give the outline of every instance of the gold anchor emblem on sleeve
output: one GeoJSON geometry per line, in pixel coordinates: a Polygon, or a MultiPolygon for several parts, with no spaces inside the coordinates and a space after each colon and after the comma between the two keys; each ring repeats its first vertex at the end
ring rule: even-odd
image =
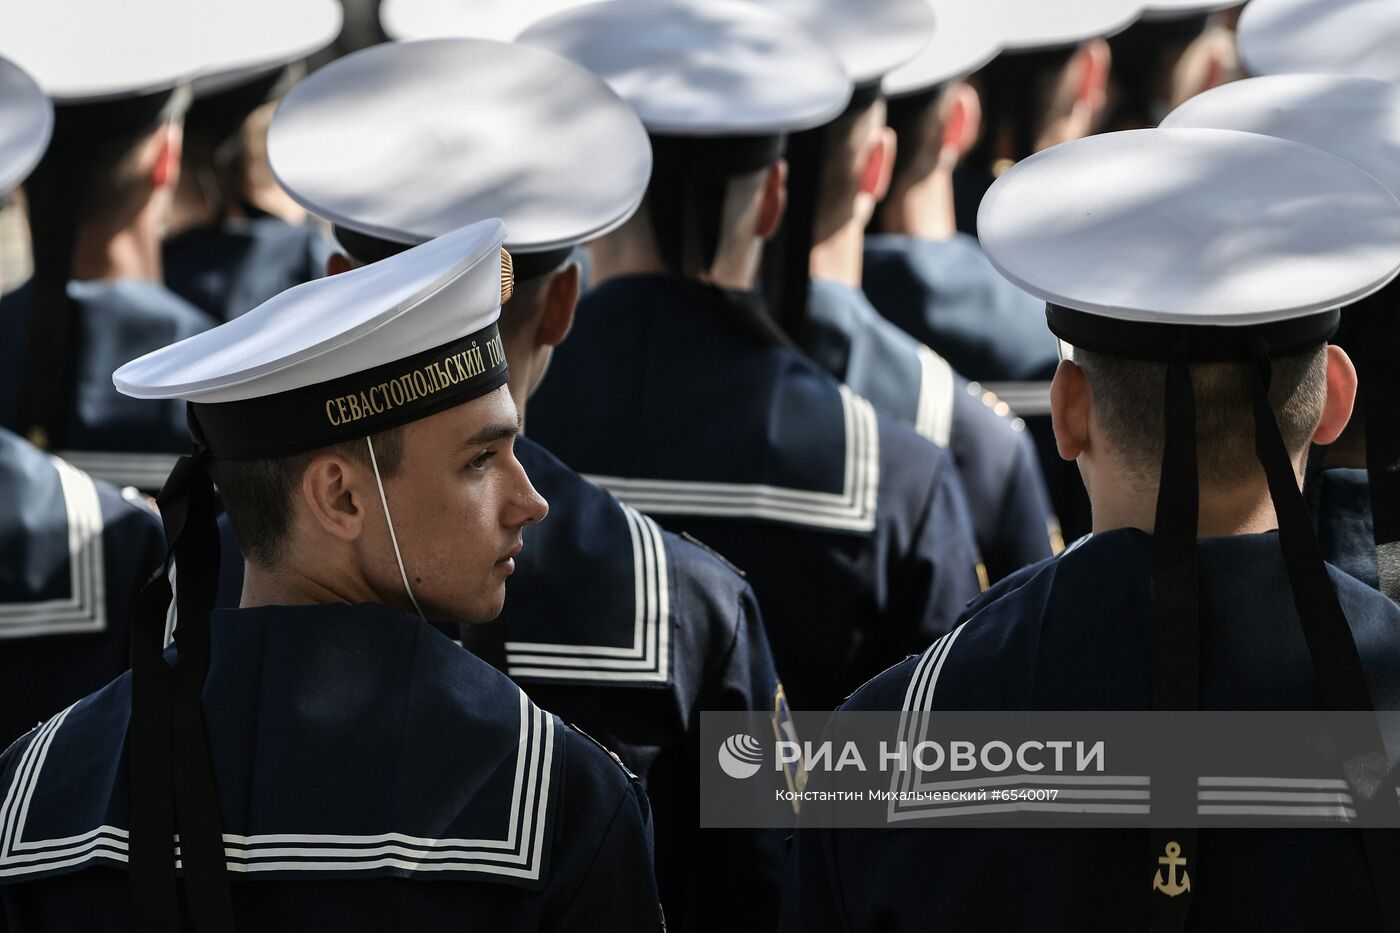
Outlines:
{"type": "Polygon", "coordinates": [[[1181,846],[1173,840],[1166,845],[1164,856],[1158,857],[1158,863],[1167,866],[1168,880],[1164,884],[1161,869],[1156,872],[1153,881],[1153,889],[1161,892],[1172,898],[1191,890],[1190,876],[1185,869],[1187,859],[1181,856],[1181,846]],[[1177,868],[1181,869],[1180,883],[1177,874],[1177,868]]]}

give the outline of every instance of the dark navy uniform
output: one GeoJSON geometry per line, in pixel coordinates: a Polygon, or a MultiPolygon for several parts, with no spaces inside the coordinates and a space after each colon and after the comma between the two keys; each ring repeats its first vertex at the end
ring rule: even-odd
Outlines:
{"type": "MultiPolygon", "coordinates": [[[[948,929],[1136,930],[1148,928],[1148,881],[1140,875],[1148,830],[891,830],[831,831],[799,831],[783,910],[786,930],[924,930],[933,919],[948,929]]],[[[885,672],[852,696],[847,709],[967,709],[1130,710],[1151,708],[1151,536],[1128,528],[1098,535],[1004,584],[1003,593],[925,653],[885,672]],[[912,684],[925,702],[907,701],[912,684]]],[[[1378,930],[1375,900],[1357,831],[1332,829],[1254,831],[1201,829],[1188,929],[1378,930]]],[[[1290,710],[1321,708],[1308,648],[1296,613],[1276,533],[1200,541],[1201,709],[1290,710]]],[[[1330,573],[1361,656],[1376,709],[1400,709],[1400,607],[1332,567],[1330,573]]]]}
{"type": "MultiPolygon", "coordinates": [[[[148,352],[203,331],[218,321],[157,283],[126,278],[110,282],[74,281],[67,288],[75,307],[74,351],[72,402],[58,437],[51,439],[60,450],[186,453],[190,445],[183,402],[137,400],[116,392],[110,374],[122,364],[148,352]]],[[[6,296],[0,307],[0,426],[21,431],[19,405],[28,335],[28,286],[6,296]]]]}
{"type": "Polygon", "coordinates": [[[699,711],[773,710],[780,688],[753,589],[731,567],[699,546],[667,531],[568,468],[538,445],[521,438],[515,453],[551,510],[545,522],[527,527],[502,616],[506,626],[508,671],[538,703],[598,738],[640,776],[655,816],[657,878],[672,930],[719,930],[733,923],[735,904],[755,930],[775,927],[787,833],[781,830],[699,830],[699,711]]]}
{"type": "Polygon", "coordinates": [[[760,309],[741,296],[663,276],[634,276],[604,282],[581,301],[576,327],[530,406],[531,435],[636,508],[713,546],[743,570],[759,597],[774,656],[795,708],[831,708],[862,678],[946,630],[961,607],[978,590],[976,553],[965,499],[950,457],[912,432],[881,419],[870,405],[785,344],[760,309]]]}
{"type": "MultiPolygon", "coordinates": [[[[647,800],[636,782],[600,747],[531,703],[515,684],[425,624],[388,607],[332,605],[219,611],[212,618],[213,652],[202,705],[223,825],[235,917],[240,929],[439,930],[467,927],[494,930],[656,931],[663,927],[649,860],[647,800]]],[[[126,674],[26,735],[0,758],[0,925],[8,931],[130,929],[130,904],[125,871],[128,793],[125,761],[131,680],[126,674]]]]}
{"type": "Polygon", "coordinates": [[[1380,588],[1368,472],[1362,468],[1334,468],[1321,471],[1308,485],[1307,494],[1320,545],[1327,561],[1374,588],[1380,588]]]}
{"type": "MultiPolygon", "coordinates": [[[[883,234],[866,236],[862,290],[881,315],[946,359],[956,372],[974,381],[990,383],[1042,383],[1052,378],[1059,360],[1056,339],[1044,326],[1044,303],[1008,282],[993,268],[975,238],[959,233],[947,241],[883,234]]],[[[1078,537],[1090,529],[1089,505],[1076,466],[1059,459],[1047,412],[1024,410],[1055,515],[1067,536],[1078,537]]],[[[1036,395],[1046,395],[1044,386],[1036,395]]]]}
{"type": "Polygon", "coordinates": [[[958,372],[971,379],[988,382],[1050,379],[1059,360],[1055,337],[1043,326],[1044,303],[1011,284],[993,268],[975,238],[960,233],[945,241],[897,235],[883,234],[866,236],[862,289],[879,312],[907,333],[936,351],[958,372]]]}
{"type": "Polygon", "coordinates": [[[880,316],[861,291],[831,280],[812,280],[803,347],[813,359],[874,405],[881,414],[911,426],[922,435],[952,453],[970,505],[978,544],[991,580],[1052,555],[1058,535],[1034,449],[1024,427],[995,396],[968,384],[945,360],[880,316]]]}
{"type": "Polygon", "coordinates": [[[137,590],[164,561],[165,537],[157,517],[144,506],[127,501],[120,491],[39,450],[8,431],[0,430],[0,615],[0,684],[4,684],[4,702],[0,704],[0,744],[8,744],[22,733],[123,672],[128,667],[130,607],[137,590]]]}
{"type": "MultiPolygon", "coordinates": [[[[536,443],[519,437],[514,451],[538,492],[551,504],[547,520],[526,528],[501,620],[505,624],[507,672],[538,702],[612,749],[640,778],[655,814],[657,878],[672,930],[722,929],[737,902],[756,929],[775,926],[786,833],[780,830],[699,830],[699,712],[773,709],[780,688],[753,591],[735,571],[700,546],[670,533],[565,466],[536,443]]],[[[220,603],[237,605],[243,569],[229,523],[224,520],[220,603]]]]}
{"type": "Polygon", "coordinates": [[[250,219],[225,219],[217,223],[184,231],[163,243],[163,267],[166,287],[222,322],[237,317],[286,289],[322,276],[334,248],[312,223],[292,225],[277,217],[266,216],[250,219]]]}

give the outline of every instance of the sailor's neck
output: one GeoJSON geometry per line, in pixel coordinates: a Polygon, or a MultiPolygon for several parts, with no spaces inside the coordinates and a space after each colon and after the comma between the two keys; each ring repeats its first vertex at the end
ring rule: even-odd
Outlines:
{"type": "MultiPolygon", "coordinates": [[[[1251,484],[1226,490],[1203,490],[1200,499],[1197,538],[1203,538],[1255,534],[1275,530],[1279,524],[1267,488],[1262,481],[1257,484],[1251,484]]],[[[1097,534],[1123,528],[1136,528],[1149,533],[1154,529],[1156,517],[1156,492],[1145,493],[1139,490],[1100,490],[1091,495],[1093,532],[1097,534]]]]}
{"type": "Polygon", "coordinates": [[[72,278],[79,281],[110,281],[118,279],[137,279],[159,283],[164,279],[159,237],[136,226],[131,226],[107,235],[84,229],[77,238],[71,269],[72,278]]]}
{"type": "Polygon", "coordinates": [[[239,602],[239,608],[256,608],[266,606],[297,606],[342,604],[391,603],[383,594],[377,593],[367,582],[351,574],[322,573],[327,568],[319,567],[316,575],[304,572],[298,567],[285,565],[270,567],[251,561],[245,561],[243,587],[239,602]]]}

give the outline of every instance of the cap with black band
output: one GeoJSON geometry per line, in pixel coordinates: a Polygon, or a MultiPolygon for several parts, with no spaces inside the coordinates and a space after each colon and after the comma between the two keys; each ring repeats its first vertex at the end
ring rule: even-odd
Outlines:
{"type": "Polygon", "coordinates": [[[180,930],[173,835],[179,833],[184,886],[196,930],[233,930],[219,807],[200,712],[200,693],[209,662],[209,624],[219,564],[215,493],[209,472],[210,460],[275,457],[360,439],[469,401],[505,385],[508,374],[496,322],[510,286],[502,222],[490,219],[424,244],[380,263],[290,289],[237,319],[127,363],[112,376],[118,391],[140,399],[186,399],[195,450],[180,460],[157,498],[178,573],[174,664],[161,653],[171,588],[169,576],[161,573],[142,591],[133,623],[130,753],[131,818],[129,874],[137,926],[144,930],[180,930]]]}
{"type": "MultiPolygon", "coordinates": [[[[1199,504],[1192,364],[1217,361],[1248,364],[1256,453],[1267,480],[1292,593],[1317,676],[1319,692],[1327,709],[1374,710],[1351,631],[1323,561],[1268,395],[1273,357],[1324,344],[1338,320],[1338,308],[1381,289],[1400,272],[1400,203],[1375,179],[1341,159],[1295,143],[1227,130],[1159,129],[1108,134],[1063,144],[1023,160],[995,182],[982,203],[978,226],[988,258],[1011,282],[1046,301],[1050,329],[1070,344],[1119,358],[1165,363],[1165,440],[1154,522],[1151,625],[1153,706],[1163,710],[1199,709],[1199,601],[1196,546],[1199,504]]],[[[1359,806],[1395,806],[1377,792],[1385,759],[1378,727],[1368,739],[1342,747],[1343,767],[1359,806]]],[[[1153,816],[1195,813],[1195,781],[1163,786],[1153,780],[1153,816]]],[[[1167,897],[1145,887],[1155,929],[1182,929],[1190,908],[1190,894],[1167,897]]],[[[1195,858],[1195,830],[1154,829],[1146,866],[1152,867],[1168,842],[1195,858]]],[[[1372,868],[1396,864],[1373,835],[1365,837],[1372,868]]],[[[1163,749],[1194,756],[1192,737],[1177,735],[1164,742],[1163,749]]],[[[1379,900],[1390,899],[1391,879],[1376,877],[1379,900]]]]}

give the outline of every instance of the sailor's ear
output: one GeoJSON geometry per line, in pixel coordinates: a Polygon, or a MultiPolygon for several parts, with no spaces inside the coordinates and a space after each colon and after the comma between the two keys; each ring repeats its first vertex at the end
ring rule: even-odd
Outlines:
{"type": "Polygon", "coordinates": [[[155,158],[152,162],[150,180],[153,189],[173,188],[178,185],[182,155],[183,131],[180,124],[172,121],[161,128],[154,137],[155,158]]]}
{"type": "Polygon", "coordinates": [[[777,233],[786,210],[788,194],[787,188],[788,172],[788,165],[785,159],[778,159],[768,170],[761,192],[761,200],[755,234],[762,239],[769,239],[777,233]]]}
{"type": "Polygon", "coordinates": [[[871,196],[875,202],[882,201],[888,193],[895,164],[898,143],[895,131],[887,126],[883,126],[879,130],[863,164],[859,188],[859,193],[871,196]]]}
{"type": "Polygon", "coordinates": [[[362,532],[366,518],[365,495],[357,486],[364,469],[331,449],[313,457],[302,475],[299,491],[302,509],[321,531],[343,541],[354,541],[362,532]]]}
{"type": "Polygon", "coordinates": [[[1312,438],[1313,443],[1321,445],[1331,444],[1339,437],[1351,418],[1357,390],[1358,380],[1355,368],[1346,352],[1340,346],[1328,345],[1327,350],[1327,390],[1321,418],[1312,438]]]}
{"type": "Polygon", "coordinates": [[[557,346],[565,340],[572,326],[580,293],[580,265],[576,262],[569,262],[551,276],[543,297],[544,305],[538,333],[538,341],[545,346],[557,346]]]}
{"type": "Polygon", "coordinates": [[[982,124],[982,113],[980,97],[976,89],[966,82],[958,82],[949,88],[941,106],[943,111],[940,123],[942,127],[941,150],[952,158],[954,164],[961,160],[973,147],[980,135],[982,124]]]}
{"type": "Polygon", "coordinates": [[[1089,446],[1089,427],[1091,415],[1092,397],[1090,382],[1084,370],[1070,360],[1062,360],[1057,368],[1051,387],[1051,408],[1052,424],[1059,455],[1066,461],[1075,461],[1089,446]]]}

